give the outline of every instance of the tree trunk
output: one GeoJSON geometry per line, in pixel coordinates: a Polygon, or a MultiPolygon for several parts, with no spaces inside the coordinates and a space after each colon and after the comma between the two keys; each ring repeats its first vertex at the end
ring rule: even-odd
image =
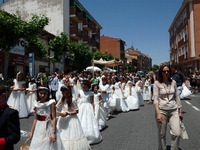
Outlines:
{"type": "Polygon", "coordinates": [[[5,51],[4,54],[5,52],[5,56],[4,69],[4,79],[6,80],[8,77],[8,68],[9,58],[10,54],[9,51],[5,51]]]}

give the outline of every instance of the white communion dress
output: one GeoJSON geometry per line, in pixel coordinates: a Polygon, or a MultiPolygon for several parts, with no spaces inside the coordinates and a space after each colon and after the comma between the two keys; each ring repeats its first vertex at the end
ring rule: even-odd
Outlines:
{"type": "MultiPolygon", "coordinates": [[[[10,106],[18,110],[19,114],[19,118],[21,118],[28,117],[29,113],[29,112],[26,99],[25,98],[25,91],[15,91],[13,90],[10,95],[7,102],[9,106],[10,106]]],[[[14,89],[23,88],[23,86],[21,85],[25,84],[25,81],[17,81],[15,78],[14,81],[14,89]]]]}
{"type": "Polygon", "coordinates": [[[49,138],[52,132],[52,124],[50,115],[51,113],[51,108],[50,108],[52,103],[55,103],[55,100],[52,99],[47,102],[43,103],[36,102],[34,106],[35,106],[35,111],[38,119],[36,123],[35,128],[31,142],[29,150],[62,150],[62,148],[58,146],[61,146],[61,143],[59,139],[59,135],[56,136],[57,142],[52,143],[49,138]]]}
{"type": "MultiPolygon", "coordinates": [[[[89,150],[91,149],[86,137],[85,136],[80,122],[76,114],[74,115],[69,115],[65,117],[59,117],[57,123],[57,128],[60,135],[60,136],[64,150],[89,150]]],[[[62,108],[61,113],[68,112],[73,112],[74,110],[78,110],[78,108],[75,101],[74,100],[69,108],[67,103],[66,102],[66,98],[64,102],[60,99],[56,106],[58,107],[62,106],[62,108]]]]}
{"type": "Polygon", "coordinates": [[[135,87],[126,87],[125,92],[126,98],[127,96],[126,100],[128,107],[130,110],[135,110],[139,109],[140,103],[139,105],[139,100],[136,92],[135,87]]]}
{"type": "Polygon", "coordinates": [[[90,101],[90,97],[94,94],[90,91],[87,91],[85,92],[82,90],[81,89],[79,93],[80,97],[78,100],[78,104],[79,110],[78,117],[81,123],[81,125],[83,129],[85,135],[89,143],[89,144],[93,144],[98,143],[102,141],[102,137],[99,131],[98,124],[98,123],[94,115],[93,107],[92,106],[90,101]]]}
{"type": "MultiPolygon", "coordinates": [[[[37,94],[36,91],[27,91],[26,98],[28,108],[30,113],[33,113],[34,111],[34,104],[37,98],[37,94]]],[[[37,90],[36,83],[29,83],[28,86],[27,90],[37,90]]]]}
{"type": "Polygon", "coordinates": [[[99,93],[94,93],[94,100],[95,110],[94,108],[95,112],[94,110],[95,116],[96,118],[99,126],[99,130],[101,130],[105,128],[106,124],[107,113],[106,112],[104,108],[104,102],[99,103],[101,94],[99,93]]]}

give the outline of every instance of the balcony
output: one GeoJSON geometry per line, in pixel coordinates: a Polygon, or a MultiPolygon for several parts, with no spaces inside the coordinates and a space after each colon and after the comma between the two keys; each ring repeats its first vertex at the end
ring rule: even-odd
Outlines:
{"type": "Polygon", "coordinates": [[[86,18],[84,18],[83,21],[83,28],[89,31],[91,31],[93,29],[93,25],[91,21],[90,21],[86,18]]]}
{"type": "Polygon", "coordinates": [[[87,35],[83,35],[83,43],[88,43],[90,46],[92,43],[92,38],[91,37],[87,35]]]}
{"type": "Polygon", "coordinates": [[[70,29],[70,36],[77,40],[83,39],[82,38],[82,31],[75,26],[71,26],[70,29]]]}
{"type": "Polygon", "coordinates": [[[178,47],[180,47],[184,45],[184,39],[181,39],[178,43],[178,47]]]}
{"type": "Polygon", "coordinates": [[[100,47],[99,41],[98,43],[96,40],[93,40],[92,43],[92,48],[95,49],[99,49],[100,47]]]}
{"type": "Polygon", "coordinates": [[[70,8],[70,18],[76,22],[80,23],[81,21],[82,23],[83,17],[83,13],[79,11],[80,10],[76,8],[78,7],[72,6],[70,8]]]}

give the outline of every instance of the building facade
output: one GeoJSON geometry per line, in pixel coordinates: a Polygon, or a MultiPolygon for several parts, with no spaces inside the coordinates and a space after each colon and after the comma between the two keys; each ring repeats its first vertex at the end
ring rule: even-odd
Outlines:
{"type": "MultiPolygon", "coordinates": [[[[45,28],[49,33],[56,36],[63,32],[67,33],[71,42],[82,42],[88,45],[89,49],[93,51],[100,49],[100,31],[102,28],[100,25],[82,5],[78,0],[55,0],[51,1],[41,0],[7,0],[0,5],[0,9],[5,11],[9,13],[13,13],[19,15],[22,19],[26,21],[30,19],[34,15],[46,15],[50,20],[49,24],[45,28]]],[[[48,66],[47,62],[36,61],[36,66],[40,66],[38,68],[45,67],[43,66],[48,66]]],[[[66,68],[63,63],[56,63],[55,67],[61,69],[66,68]]],[[[34,71],[37,72],[38,70],[34,71]]],[[[47,43],[48,46],[48,40],[47,43]]]]}
{"type": "Polygon", "coordinates": [[[134,49],[133,45],[132,47],[125,50],[125,56],[127,59],[127,63],[129,63],[131,65],[133,69],[131,70],[136,71],[137,71],[141,70],[146,72],[150,71],[150,70],[152,66],[152,60],[148,55],[141,53],[138,49],[134,49]]]}
{"type": "Polygon", "coordinates": [[[100,36],[100,51],[103,53],[110,54],[114,57],[116,57],[123,61],[124,62],[126,62],[125,53],[125,42],[119,38],[110,37],[106,36],[102,35],[104,36],[100,36]]]}
{"type": "Polygon", "coordinates": [[[172,22],[170,27],[168,31],[169,32],[170,42],[169,41],[170,47],[170,63],[174,65],[177,65],[179,69],[187,75],[188,75],[188,73],[189,69],[196,70],[196,69],[200,69],[200,0],[183,0],[183,2],[174,19],[172,22]]]}

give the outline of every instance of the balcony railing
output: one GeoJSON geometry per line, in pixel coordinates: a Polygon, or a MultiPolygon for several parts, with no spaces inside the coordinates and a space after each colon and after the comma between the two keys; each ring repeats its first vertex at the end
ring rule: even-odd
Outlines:
{"type": "Polygon", "coordinates": [[[70,36],[75,38],[76,39],[82,39],[82,31],[75,26],[71,26],[73,27],[70,27],[70,36]]]}
{"type": "Polygon", "coordinates": [[[92,30],[93,29],[93,25],[92,22],[91,22],[86,18],[84,19],[83,20],[83,28],[85,28],[87,30],[92,30]]]}
{"type": "Polygon", "coordinates": [[[91,37],[87,35],[83,35],[83,42],[85,43],[92,44],[92,38],[91,37]]]}
{"type": "Polygon", "coordinates": [[[78,22],[82,22],[83,18],[83,13],[78,10],[75,6],[71,6],[70,9],[70,19],[71,17],[74,21],[78,22]]]}

